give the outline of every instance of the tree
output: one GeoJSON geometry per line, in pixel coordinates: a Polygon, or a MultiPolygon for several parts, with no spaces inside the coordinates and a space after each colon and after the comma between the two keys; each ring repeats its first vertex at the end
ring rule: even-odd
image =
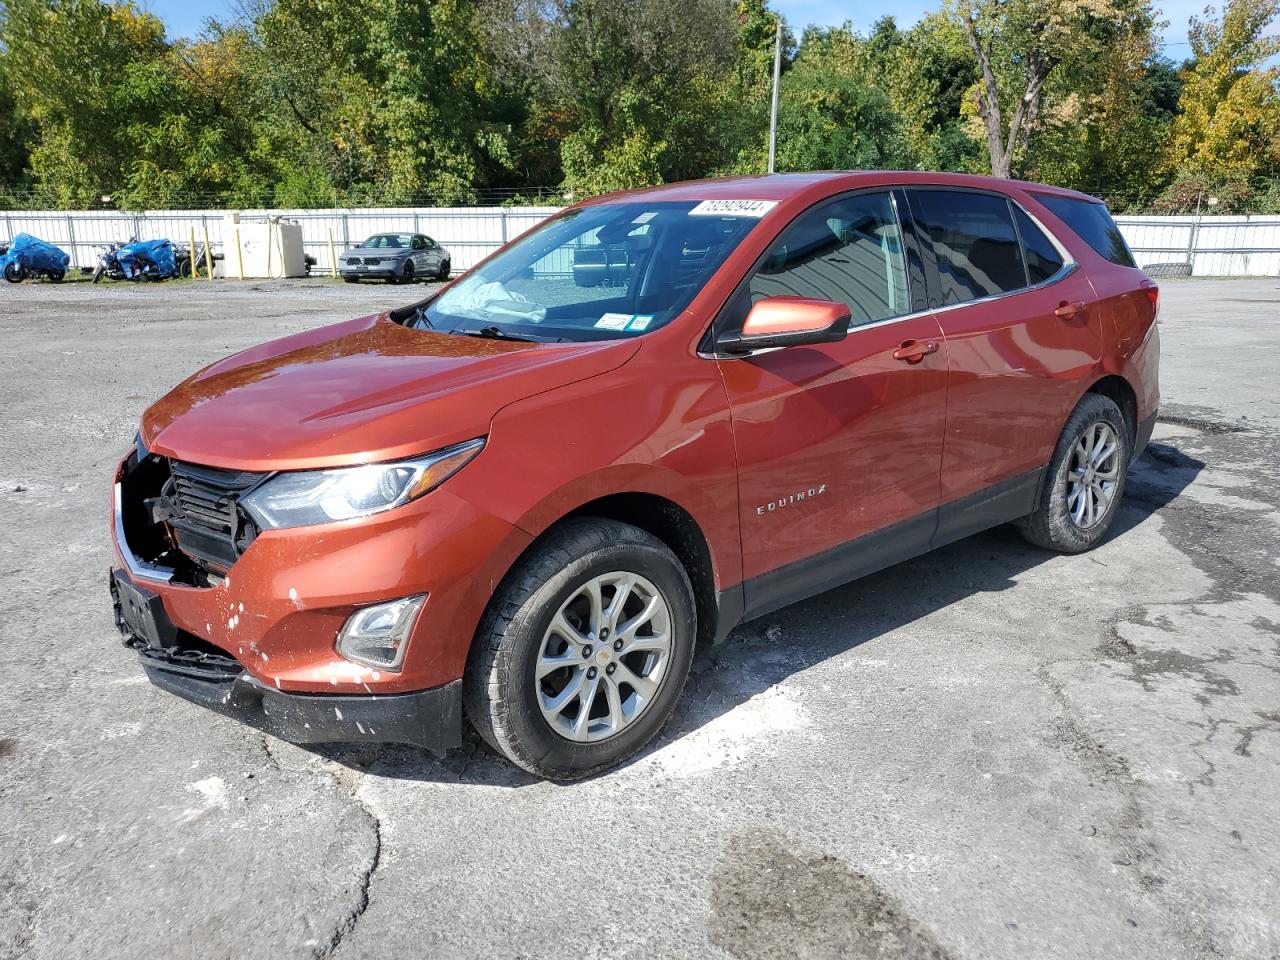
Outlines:
{"type": "Polygon", "coordinates": [[[1280,11],[1280,0],[1229,0],[1220,22],[1212,19],[1212,8],[1208,8],[1206,19],[1192,18],[1190,34],[1193,58],[1182,76],[1183,86],[1178,115],[1173,125],[1167,157],[1170,168],[1186,175],[1244,178],[1275,173],[1280,169],[1280,68],[1264,65],[1280,51],[1280,38],[1263,34],[1280,11]]]}
{"type": "Polygon", "coordinates": [[[1092,58],[1066,60],[1047,81],[1038,135],[1026,150],[1021,165],[1029,177],[1101,195],[1119,208],[1143,206],[1153,201],[1166,179],[1160,164],[1152,162],[1152,145],[1166,142],[1176,102],[1176,77],[1171,77],[1171,65],[1157,56],[1157,28],[1152,11],[1145,3],[1135,3],[1123,11],[1123,19],[1092,58]]]}
{"type": "Polygon", "coordinates": [[[1016,155],[1027,146],[1039,119],[1046,82],[1057,67],[1065,61],[1095,57],[1124,20],[1128,0],[955,0],[955,11],[978,66],[977,108],[986,134],[992,174],[1010,177],[1016,155]]]}
{"type": "Polygon", "coordinates": [[[480,19],[474,5],[463,0],[364,0],[360,5],[327,0],[265,0],[246,11],[260,61],[256,70],[280,127],[292,141],[290,182],[308,191],[327,183],[334,201],[403,203],[427,196],[463,202],[509,163],[507,126],[493,115],[497,88],[481,54],[480,19]]]}
{"type": "Polygon", "coordinates": [[[12,95],[19,111],[33,123],[37,132],[30,151],[30,173],[60,204],[83,205],[121,185],[131,151],[127,129],[130,117],[121,110],[126,106],[126,73],[132,67],[154,64],[166,55],[163,26],[156,17],[142,13],[130,3],[107,4],[92,0],[6,0],[2,25],[7,75],[13,80],[12,95]]]}
{"type": "Polygon", "coordinates": [[[901,121],[880,81],[891,49],[898,43],[898,33],[891,19],[886,19],[870,37],[859,36],[847,25],[837,28],[811,28],[805,32],[793,64],[783,78],[780,99],[777,167],[781,172],[823,169],[866,169],[911,166],[907,145],[901,134],[901,121]]]}
{"type": "Polygon", "coordinates": [[[736,13],[728,0],[493,0],[484,12],[490,26],[491,57],[516,76],[546,113],[562,118],[561,157],[565,186],[576,193],[592,193],[703,175],[726,161],[728,144],[718,136],[735,105],[728,96],[736,46],[736,13]]]}
{"type": "Polygon", "coordinates": [[[964,115],[976,68],[975,60],[958,23],[952,18],[940,13],[927,15],[908,31],[900,33],[897,42],[885,45],[884,62],[871,68],[880,76],[901,124],[900,130],[914,164],[923,169],[979,173],[986,169],[980,134],[975,137],[964,115]]]}

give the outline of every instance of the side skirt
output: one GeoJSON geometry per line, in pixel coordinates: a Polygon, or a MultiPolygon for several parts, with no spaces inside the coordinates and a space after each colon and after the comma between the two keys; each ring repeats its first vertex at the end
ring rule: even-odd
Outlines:
{"type": "Polygon", "coordinates": [[[748,621],[990,528],[1024,517],[1037,508],[1046,466],[995,484],[981,491],[818,554],[745,581],[719,593],[719,618],[715,642],[722,640],[738,623],[748,621]]]}

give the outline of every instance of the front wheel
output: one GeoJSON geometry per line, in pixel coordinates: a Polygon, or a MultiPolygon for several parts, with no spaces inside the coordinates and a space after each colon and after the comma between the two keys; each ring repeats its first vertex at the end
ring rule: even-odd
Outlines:
{"type": "Polygon", "coordinates": [[[99,265],[94,270],[92,278],[92,282],[96,284],[100,282],[103,276],[105,271],[103,266],[99,265]]]}
{"type": "Polygon", "coordinates": [[[451,264],[449,260],[443,260],[437,273],[436,279],[439,281],[445,281],[449,278],[451,270],[451,264]]]}
{"type": "Polygon", "coordinates": [[[408,285],[414,281],[415,270],[412,261],[406,261],[404,264],[400,282],[408,285]]]}
{"type": "Polygon", "coordinates": [[[666,723],[682,690],[693,655],[697,622],[692,587],[684,567],[665,544],[636,527],[603,518],[580,518],[562,524],[531,549],[496,591],[474,641],[464,684],[465,709],[473,725],[492,746],[517,765],[541,777],[568,782],[615,765],[642,748],[666,723]]]}
{"type": "Polygon", "coordinates": [[[6,264],[3,271],[4,279],[11,283],[19,283],[24,279],[26,274],[25,270],[21,264],[15,261],[11,261],[10,263],[6,264]]]}
{"type": "Polygon", "coordinates": [[[1132,444],[1129,428],[1118,406],[1106,396],[1090,393],[1081,400],[1066,423],[1047,471],[1038,509],[1019,523],[1025,539],[1040,547],[1066,553],[1081,553],[1097,545],[1107,533],[1118,510],[1130,461],[1132,444]]]}

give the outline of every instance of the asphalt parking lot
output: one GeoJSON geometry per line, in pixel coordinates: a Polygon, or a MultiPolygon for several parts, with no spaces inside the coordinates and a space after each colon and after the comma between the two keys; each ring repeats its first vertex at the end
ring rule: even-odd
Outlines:
{"type": "Polygon", "coordinates": [[[106,286],[23,284],[0,292],[0,957],[485,957],[1274,958],[1280,955],[1280,506],[1280,280],[1163,282],[1164,408],[1152,447],[1135,468],[1116,530],[1095,553],[1067,559],[1030,548],[1009,528],[992,531],[745,626],[701,657],[668,732],[622,770],[572,787],[533,781],[471,741],[443,759],[400,747],[305,750],[261,735],[151,688],[113,628],[107,591],[109,474],[146,406],[198,366],[259,341],[409,300],[405,288],[317,281],[106,286]]]}

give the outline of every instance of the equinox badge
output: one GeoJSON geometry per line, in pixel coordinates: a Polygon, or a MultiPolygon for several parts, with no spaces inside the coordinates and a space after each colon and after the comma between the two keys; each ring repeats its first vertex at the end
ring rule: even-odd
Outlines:
{"type": "Polygon", "coordinates": [[[807,499],[811,499],[825,493],[827,488],[825,483],[807,489],[757,507],[757,515],[762,516],[777,509],[782,508],[807,499]]]}

